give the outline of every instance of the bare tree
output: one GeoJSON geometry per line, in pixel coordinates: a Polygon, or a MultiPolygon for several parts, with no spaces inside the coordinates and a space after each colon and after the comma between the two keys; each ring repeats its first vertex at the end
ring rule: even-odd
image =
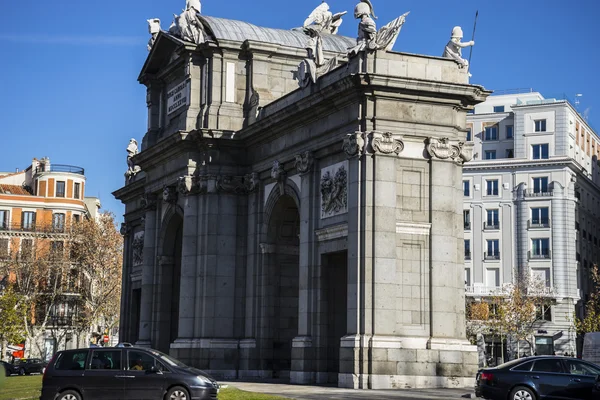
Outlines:
{"type": "Polygon", "coordinates": [[[585,305],[584,315],[583,318],[579,318],[575,317],[575,326],[578,334],[582,335],[586,333],[595,332],[600,332],[600,271],[597,265],[593,265],[590,271],[590,278],[591,290],[589,294],[589,298],[585,305]]]}

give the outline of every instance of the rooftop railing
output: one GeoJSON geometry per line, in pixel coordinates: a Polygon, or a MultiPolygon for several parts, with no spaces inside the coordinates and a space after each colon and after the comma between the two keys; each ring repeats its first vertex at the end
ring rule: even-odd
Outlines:
{"type": "Polygon", "coordinates": [[[54,172],[71,173],[75,174],[84,175],[84,168],[76,166],[59,164],[51,164],[48,166],[43,165],[35,169],[35,173],[50,172],[54,172]]]}
{"type": "Polygon", "coordinates": [[[66,224],[38,224],[34,223],[20,224],[13,224],[0,222],[0,233],[5,232],[20,232],[43,233],[63,233],[67,232],[68,228],[66,224]]]}

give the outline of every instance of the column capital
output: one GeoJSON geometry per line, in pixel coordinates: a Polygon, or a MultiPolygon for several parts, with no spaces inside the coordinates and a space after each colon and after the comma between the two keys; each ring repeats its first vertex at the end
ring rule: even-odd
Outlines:
{"type": "Polygon", "coordinates": [[[314,158],[313,153],[309,151],[306,151],[302,153],[295,156],[295,167],[301,174],[305,174],[311,171],[314,164],[314,158]]]}

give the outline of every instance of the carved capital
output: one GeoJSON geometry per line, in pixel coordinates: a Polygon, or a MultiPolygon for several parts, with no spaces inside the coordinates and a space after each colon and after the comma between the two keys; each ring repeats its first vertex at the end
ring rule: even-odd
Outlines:
{"type": "Polygon", "coordinates": [[[181,194],[185,196],[190,194],[196,189],[197,189],[196,179],[191,175],[187,175],[179,178],[178,179],[177,187],[177,191],[181,194]]]}
{"type": "Polygon", "coordinates": [[[450,140],[449,138],[429,138],[427,149],[430,157],[439,159],[440,160],[447,160],[459,163],[462,163],[471,159],[472,157],[472,147],[464,148],[464,143],[462,142],[450,140]]]}
{"type": "Polygon", "coordinates": [[[388,132],[383,133],[375,131],[371,133],[371,146],[374,152],[375,153],[379,153],[387,155],[394,154],[399,155],[404,149],[404,143],[399,139],[395,139],[392,133],[388,132]]]}
{"type": "Polygon", "coordinates": [[[165,186],[163,190],[163,201],[170,204],[174,204],[177,202],[178,196],[177,190],[175,186],[165,186]]]}
{"type": "Polygon", "coordinates": [[[303,173],[307,173],[311,170],[314,163],[314,158],[312,152],[307,151],[295,156],[296,160],[295,165],[298,172],[303,173]]]}
{"type": "Polygon", "coordinates": [[[351,134],[347,134],[343,142],[343,149],[349,157],[353,157],[362,153],[365,145],[364,133],[360,132],[356,132],[351,134]]]}
{"type": "Polygon", "coordinates": [[[141,207],[147,211],[151,211],[156,210],[157,202],[157,197],[155,194],[151,193],[144,193],[144,194],[141,199],[140,202],[141,207]]]}
{"type": "Polygon", "coordinates": [[[251,192],[255,191],[258,187],[259,181],[259,177],[258,173],[254,172],[255,173],[248,174],[244,176],[244,181],[245,187],[247,192],[251,192]]]}

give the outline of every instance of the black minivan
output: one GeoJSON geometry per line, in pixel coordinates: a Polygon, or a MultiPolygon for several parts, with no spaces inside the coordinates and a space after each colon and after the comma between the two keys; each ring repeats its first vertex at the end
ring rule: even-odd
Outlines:
{"type": "Polygon", "coordinates": [[[41,400],[103,400],[107,399],[182,400],[216,400],[220,386],[211,376],[200,370],[189,367],[177,360],[161,352],[152,349],[128,347],[126,348],[91,348],[61,351],[55,354],[44,372],[41,400]]]}

